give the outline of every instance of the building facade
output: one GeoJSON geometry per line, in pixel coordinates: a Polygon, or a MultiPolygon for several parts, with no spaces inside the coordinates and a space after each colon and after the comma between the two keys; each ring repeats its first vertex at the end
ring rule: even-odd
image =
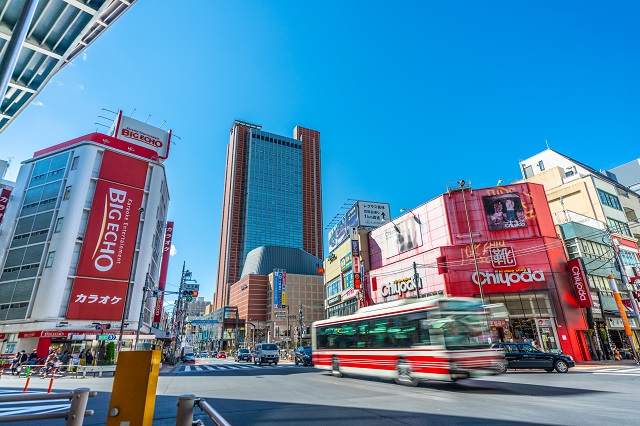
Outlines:
{"type": "Polygon", "coordinates": [[[544,186],[554,221],[564,241],[567,254],[570,259],[582,258],[593,306],[586,307],[584,311],[590,327],[586,333],[592,358],[611,358],[613,347],[623,350],[630,349],[631,343],[624,333],[624,326],[609,284],[609,275],[613,277],[627,310],[630,325],[637,339],[640,329],[637,306],[632,295],[640,288],[626,285],[640,273],[640,260],[638,256],[638,225],[629,219],[640,213],[640,195],[618,181],[616,173],[597,170],[572,158],[552,150],[548,149],[520,162],[523,177],[526,181],[540,183],[544,186]]]}
{"type": "Polygon", "coordinates": [[[196,299],[185,303],[185,314],[189,317],[193,317],[204,316],[206,313],[207,307],[212,303],[204,300],[204,297],[197,297],[196,299]]]}
{"type": "Polygon", "coordinates": [[[535,184],[516,184],[500,187],[481,189],[454,189],[372,231],[369,236],[370,267],[364,289],[365,304],[381,303],[402,298],[441,294],[453,296],[482,298],[485,303],[503,303],[509,311],[508,321],[494,321],[491,325],[494,339],[520,341],[535,339],[544,350],[568,353],[578,360],[589,359],[583,332],[587,326],[567,271],[567,262],[561,239],[557,236],[543,187],[535,184]]]}
{"type": "Polygon", "coordinates": [[[235,121],[231,129],[227,150],[216,290],[214,298],[214,310],[229,305],[229,287],[240,279],[246,257],[254,249],[261,246],[275,246],[299,248],[316,257],[322,257],[322,207],[320,161],[320,135],[317,131],[297,126],[292,138],[263,131],[261,126],[235,121]]]}
{"type": "MultiPolygon", "coordinates": [[[[155,286],[159,275],[169,197],[164,167],[157,160],[157,153],[151,149],[101,134],[94,133],[37,152],[21,166],[0,236],[0,246],[3,250],[0,259],[0,323],[6,336],[2,353],[37,349],[43,356],[50,347],[61,350],[76,350],[93,347],[99,356],[104,350],[104,342],[97,334],[118,332],[124,315],[125,346],[129,347],[138,326],[144,285],[155,286]]],[[[150,297],[143,305],[142,339],[152,339],[149,333],[156,301],[150,297]]]]}

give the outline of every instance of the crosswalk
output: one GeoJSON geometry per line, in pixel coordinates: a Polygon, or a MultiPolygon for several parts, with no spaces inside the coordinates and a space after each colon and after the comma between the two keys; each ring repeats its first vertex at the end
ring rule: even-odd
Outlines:
{"type": "MultiPolygon", "coordinates": [[[[0,402],[0,418],[7,416],[27,415],[51,413],[68,411],[70,407],[70,401],[62,399],[64,400],[45,400],[35,401],[13,402],[0,402]]],[[[0,396],[22,395],[26,395],[19,390],[0,390],[0,396]]],[[[26,394],[46,394],[46,392],[40,391],[30,391],[26,394]]]]}
{"type": "Polygon", "coordinates": [[[599,369],[592,372],[592,374],[598,374],[617,375],[636,376],[640,376],[640,367],[626,367],[622,368],[613,368],[599,369]]]}
{"type": "Polygon", "coordinates": [[[216,364],[194,365],[182,365],[176,373],[192,373],[217,372],[237,370],[262,369],[296,367],[295,365],[291,364],[265,365],[263,366],[251,364],[237,364],[216,364]]]}

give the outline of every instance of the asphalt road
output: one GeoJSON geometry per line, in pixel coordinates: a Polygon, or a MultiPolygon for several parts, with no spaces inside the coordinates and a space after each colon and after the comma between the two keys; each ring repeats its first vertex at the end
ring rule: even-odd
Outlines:
{"type": "MultiPolygon", "coordinates": [[[[229,360],[206,360],[188,368],[180,367],[159,379],[153,425],[175,425],[177,396],[188,392],[205,398],[233,425],[282,425],[293,424],[316,425],[339,424],[375,426],[380,425],[455,425],[459,424],[488,425],[544,424],[581,425],[640,425],[640,367],[616,365],[609,368],[576,368],[565,374],[530,371],[512,372],[481,380],[468,380],[456,383],[424,382],[413,388],[396,385],[392,381],[352,376],[337,378],[313,368],[281,363],[277,366],[238,365],[229,360]]],[[[57,380],[53,389],[60,391],[80,387],[88,387],[100,393],[90,400],[88,408],[96,410],[96,415],[85,420],[85,425],[105,425],[113,378],[65,379],[57,380]]],[[[0,392],[9,392],[24,386],[24,379],[3,379],[0,383],[0,392]]],[[[36,390],[46,388],[48,381],[35,379],[30,389],[36,390]]],[[[64,421],[48,421],[40,424],[64,426],[64,421]]],[[[9,407],[1,403],[0,414],[9,407]]]]}

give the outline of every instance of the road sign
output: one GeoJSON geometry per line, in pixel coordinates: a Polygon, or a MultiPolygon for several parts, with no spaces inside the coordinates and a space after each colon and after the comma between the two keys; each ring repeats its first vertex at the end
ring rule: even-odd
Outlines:
{"type": "Polygon", "coordinates": [[[184,315],[184,311],[182,310],[178,310],[177,312],[177,316],[180,317],[184,315]]]}
{"type": "Polygon", "coordinates": [[[100,334],[102,335],[98,335],[98,341],[113,341],[117,340],[117,335],[113,334],[100,334]]]}

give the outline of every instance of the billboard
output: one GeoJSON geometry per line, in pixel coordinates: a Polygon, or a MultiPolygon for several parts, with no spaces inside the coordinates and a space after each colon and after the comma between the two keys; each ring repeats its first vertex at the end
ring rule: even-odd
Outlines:
{"type": "Polygon", "coordinates": [[[396,226],[389,229],[385,232],[387,251],[387,258],[391,257],[422,245],[422,241],[421,224],[416,221],[414,217],[410,217],[401,222],[398,222],[396,226]]]}
{"type": "Polygon", "coordinates": [[[153,322],[160,322],[162,317],[162,312],[164,297],[164,293],[161,293],[165,290],[166,284],[166,279],[170,254],[174,222],[167,222],[163,247],[163,251],[158,286],[158,290],[161,292],[156,299],[156,303],[153,322]]]}
{"type": "Polygon", "coordinates": [[[274,307],[279,308],[283,307],[286,303],[286,272],[282,271],[274,271],[274,307]]]}
{"type": "Polygon", "coordinates": [[[508,193],[499,195],[487,196],[482,196],[483,203],[488,226],[491,231],[519,228],[523,228],[527,226],[523,207],[519,193],[508,193]]]}
{"type": "Polygon", "coordinates": [[[347,239],[348,235],[346,224],[346,218],[344,215],[337,224],[330,230],[328,235],[329,245],[329,253],[336,249],[339,245],[347,239]]]}
{"type": "Polygon", "coordinates": [[[388,203],[371,202],[363,201],[358,201],[358,218],[360,226],[373,227],[378,227],[390,221],[390,207],[388,203]]]}
{"type": "Polygon", "coordinates": [[[149,148],[157,152],[159,159],[163,160],[168,157],[171,135],[171,131],[165,131],[161,129],[123,115],[121,109],[117,117],[109,131],[109,136],[135,144],[144,147],[149,148]]]}
{"type": "Polygon", "coordinates": [[[584,271],[583,263],[581,258],[576,258],[568,261],[569,274],[571,279],[579,306],[583,308],[588,308],[593,306],[586,275],[584,271]]]}
{"type": "Polygon", "coordinates": [[[105,151],[93,199],[77,267],[67,315],[68,319],[96,319],[103,320],[121,319],[124,306],[123,300],[126,296],[137,236],[140,215],[148,166],[148,162],[139,160],[109,151],[105,151]],[[128,169],[120,174],[116,172],[124,165],[128,169]]]}
{"type": "Polygon", "coordinates": [[[11,189],[5,187],[0,190],[0,225],[2,222],[3,218],[6,211],[6,207],[8,203],[10,194],[11,194],[11,189]]]}

